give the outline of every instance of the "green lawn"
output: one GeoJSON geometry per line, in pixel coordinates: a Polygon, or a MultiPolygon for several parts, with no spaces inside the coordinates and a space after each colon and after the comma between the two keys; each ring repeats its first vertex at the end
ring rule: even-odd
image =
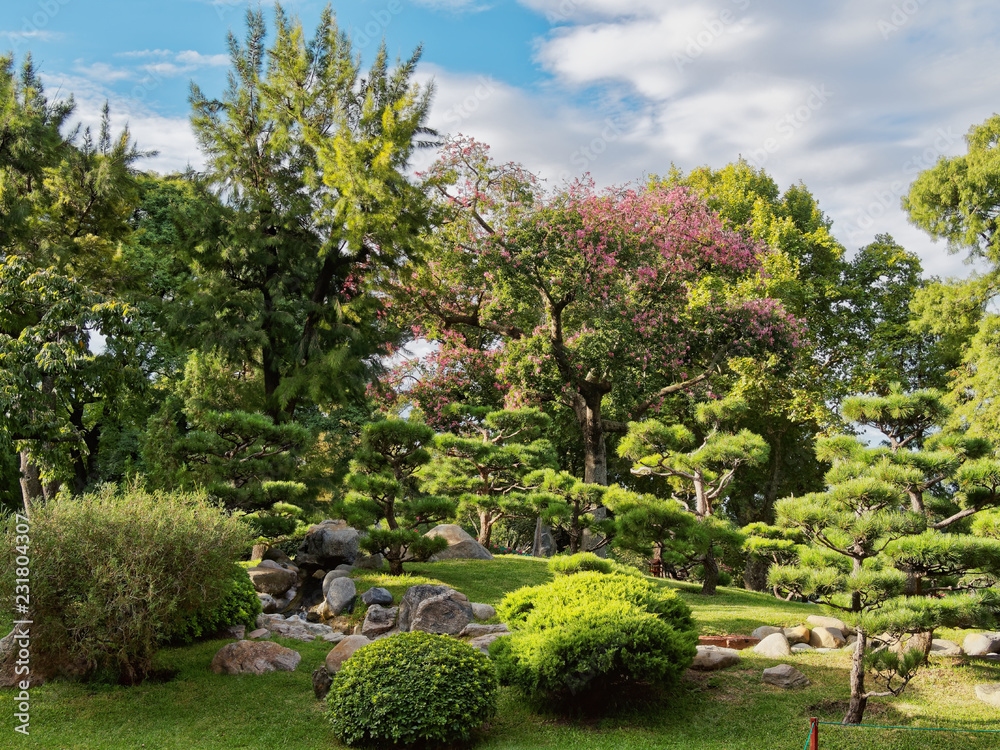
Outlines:
{"type": "MultiPolygon", "coordinates": [[[[31,738],[15,735],[11,728],[13,692],[0,691],[0,713],[7,721],[0,747],[99,749],[133,748],[222,749],[341,748],[326,725],[322,706],[312,695],[311,671],[322,663],[330,645],[320,642],[304,643],[277,639],[303,654],[298,670],[255,677],[217,676],[207,668],[222,640],[163,651],[162,665],[179,671],[173,681],[130,688],[56,681],[31,691],[31,738]]],[[[476,749],[563,748],[568,750],[657,748],[776,750],[801,748],[805,743],[810,715],[836,723],[842,718],[847,692],[848,657],[843,654],[803,654],[787,659],[808,675],[814,684],[792,692],[761,684],[760,671],[779,662],[745,652],[740,667],[697,677],[654,703],[629,709],[612,717],[567,717],[535,711],[511,691],[503,691],[498,717],[480,735],[476,749]]],[[[948,660],[922,672],[901,699],[871,701],[865,723],[893,725],[1000,730],[1000,712],[975,699],[973,685],[1000,680],[1000,665],[948,660]]],[[[399,595],[408,584],[444,582],[466,593],[471,600],[496,604],[507,590],[548,580],[545,561],[503,556],[494,561],[460,561],[408,566],[414,574],[402,581],[372,574],[358,575],[358,590],[381,584],[399,595]]],[[[669,582],[693,608],[704,633],[747,633],[761,623],[782,625],[802,622],[817,607],[780,602],[767,595],[722,588],[716,598],[702,598],[695,587],[669,582]]],[[[924,748],[958,750],[997,748],[1000,735],[822,727],[821,747],[867,750],[924,748]]]]}

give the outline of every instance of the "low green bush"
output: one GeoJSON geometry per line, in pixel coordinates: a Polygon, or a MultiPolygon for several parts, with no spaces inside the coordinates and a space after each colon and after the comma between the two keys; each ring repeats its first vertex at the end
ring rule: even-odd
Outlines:
{"type": "Polygon", "coordinates": [[[328,697],[329,716],[336,736],[348,744],[382,741],[406,745],[423,742],[439,745],[469,739],[471,732],[495,714],[498,687],[492,664],[486,656],[466,644],[451,638],[417,631],[397,634],[374,642],[355,652],[334,677],[328,697]]]}
{"type": "Polygon", "coordinates": [[[218,604],[207,606],[203,605],[182,621],[175,631],[162,633],[160,638],[163,642],[188,644],[200,638],[211,636],[232,625],[243,625],[249,630],[253,629],[257,617],[262,611],[259,598],[245,567],[234,564],[230,575],[226,580],[226,591],[218,604]]]}
{"type": "MultiPolygon", "coordinates": [[[[33,509],[30,525],[32,644],[32,666],[39,674],[56,673],[68,666],[88,676],[109,675],[128,685],[140,682],[153,670],[153,657],[165,634],[180,632],[193,611],[218,607],[227,594],[231,578],[219,571],[229,571],[248,539],[247,527],[201,495],[151,493],[135,488],[119,491],[109,486],[97,494],[46,502],[33,509]]],[[[14,564],[18,551],[15,518],[6,522],[0,542],[0,598],[11,602],[20,568],[14,564]]]]}
{"type": "Polygon", "coordinates": [[[514,633],[496,641],[489,647],[501,684],[516,686],[529,696],[567,705],[620,688],[644,684],[667,686],[677,682],[696,654],[697,633],[688,606],[673,592],[643,578],[590,571],[562,577],[546,585],[521,589],[506,596],[497,612],[514,633]]]}

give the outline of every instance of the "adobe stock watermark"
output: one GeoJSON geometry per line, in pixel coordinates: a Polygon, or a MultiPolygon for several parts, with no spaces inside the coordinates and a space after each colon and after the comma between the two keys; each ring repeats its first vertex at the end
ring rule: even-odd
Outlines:
{"type": "Polygon", "coordinates": [[[402,13],[404,6],[401,0],[390,0],[384,7],[377,10],[372,10],[369,15],[370,20],[366,20],[363,25],[350,27],[349,35],[353,44],[356,48],[363,48],[374,42],[381,42],[386,31],[395,17],[402,13]]]}
{"type": "Polygon", "coordinates": [[[30,626],[34,623],[28,618],[30,611],[30,576],[31,560],[30,523],[27,517],[17,514],[15,518],[15,598],[14,605],[16,616],[22,617],[13,621],[14,661],[14,674],[19,680],[15,686],[19,691],[14,699],[14,731],[28,736],[30,728],[30,689],[31,637],[30,626]]]}
{"type": "Polygon", "coordinates": [[[884,40],[888,40],[892,34],[896,33],[909,23],[928,0],[905,0],[892,5],[890,14],[877,22],[877,27],[884,40]]]}
{"type": "Polygon", "coordinates": [[[71,0],[40,0],[36,5],[37,10],[28,15],[24,15],[21,20],[21,29],[8,35],[16,52],[28,45],[31,39],[41,36],[62,8],[70,4],[71,0]]]}
{"type": "Polygon", "coordinates": [[[834,95],[824,84],[811,86],[809,94],[805,98],[802,103],[782,116],[775,124],[776,137],[769,137],[765,139],[759,148],[751,149],[749,157],[758,167],[762,167],[768,160],[777,151],[813,118],[814,114],[825,106],[834,95]]]}
{"type": "MultiPolygon", "coordinates": [[[[587,143],[580,146],[569,155],[569,161],[578,170],[577,174],[581,174],[587,171],[589,166],[604,154],[610,144],[618,140],[624,133],[623,126],[610,116],[604,122],[604,127],[600,134],[587,143]]],[[[573,178],[574,174],[568,170],[564,170],[559,176],[560,182],[566,182],[573,178]]]]}
{"type": "Polygon", "coordinates": [[[450,108],[445,114],[445,118],[449,125],[456,128],[475,113],[496,91],[497,83],[491,76],[479,76],[478,84],[472,92],[450,108]]]}
{"type": "MultiPolygon", "coordinates": [[[[703,28],[696,33],[688,36],[683,52],[675,52],[673,59],[678,70],[682,70],[696,61],[716,41],[728,32],[737,32],[743,29],[737,23],[739,19],[736,13],[730,9],[723,9],[713,17],[703,22],[703,28]]],[[[751,0],[729,0],[740,11],[745,11],[751,6],[751,0]]]]}
{"type": "Polygon", "coordinates": [[[849,239],[853,243],[860,244],[872,235],[877,221],[886,216],[889,211],[899,208],[902,197],[907,193],[912,180],[923,171],[932,167],[944,156],[952,145],[963,140],[963,136],[955,132],[950,127],[937,129],[929,146],[923,150],[913,153],[903,162],[901,170],[908,180],[895,180],[882,189],[873,191],[866,203],[856,208],[854,219],[848,230],[849,239]]]}

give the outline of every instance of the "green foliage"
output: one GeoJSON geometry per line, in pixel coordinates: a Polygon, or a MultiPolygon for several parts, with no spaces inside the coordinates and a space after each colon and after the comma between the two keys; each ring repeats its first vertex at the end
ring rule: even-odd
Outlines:
{"type": "Polygon", "coordinates": [[[495,410],[453,404],[444,413],[457,424],[453,431],[435,436],[435,458],[421,472],[424,490],[458,498],[458,518],[471,520],[478,532],[478,541],[488,548],[492,541],[492,532],[496,524],[507,519],[534,518],[537,512],[531,497],[521,490],[523,478],[531,471],[557,466],[555,451],[549,440],[540,437],[551,430],[552,420],[538,409],[495,410]]]}
{"type": "Polygon", "coordinates": [[[445,538],[425,538],[418,530],[449,518],[455,514],[455,502],[449,499],[420,493],[418,471],[431,459],[428,447],[433,441],[434,433],[427,425],[401,420],[384,420],[364,425],[359,446],[345,482],[348,491],[341,507],[345,518],[355,526],[384,524],[371,530],[361,544],[371,554],[381,554],[388,560],[391,574],[400,575],[403,571],[403,561],[409,554],[424,559],[448,546],[445,538]]]}
{"type": "Polygon", "coordinates": [[[497,612],[513,631],[513,635],[495,641],[489,649],[502,684],[513,684],[526,694],[547,699],[565,706],[602,692],[638,684],[671,685],[678,679],[694,657],[697,637],[689,608],[671,591],[659,588],[645,578],[589,571],[560,577],[548,585],[517,590],[505,597],[497,612]]]}
{"type": "Polygon", "coordinates": [[[493,666],[486,656],[465,644],[448,637],[419,632],[398,633],[368,645],[356,652],[334,677],[328,697],[329,716],[335,735],[349,745],[370,742],[385,742],[400,746],[421,743],[442,746],[458,741],[467,741],[476,729],[495,714],[498,690],[493,666]]]}
{"type": "Polygon", "coordinates": [[[528,474],[523,480],[524,484],[532,489],[531,500],[539,510],[543,523],[564,529],[569,537],[569,549],[572,554],[581,551],[584,540],[584,532],[588,530],[605,536],[598,544],[606,543],[615,526],[612,519],[599,520],[596,513],[602,506],[607,487],[582,481],[568,472],[545,469],[528,474]]]}
{"type": "Polygon", "coordinates": [[[226,589],[222,599],[215,606],[203,606],[180,623],[176,630],[160,635],[161,641],[172,643],[189,643],[200,638],[212,636],[230,625],[244,625],[248,631],[254,628],[257,616],[261,613],[260,600],[244,567],[234,564],[230,577],[226,581],[226,589]]]}
{"type": "MultiPolygon", "coordinates": [[[[49,501],[35,509],[31,521],[30,543],[32,566],[32,662],[42,673],[67,664],[80,664],[88,674],[110,673],[126,684],[138,683],[150,672],[160,639],[183,631],[195,611],[217,609],[230,591],[232,576],[227,573],[248,540],[247,528],[201,496],[153,494],[134,488],[118,492],[108,487],[101,494],[49,501]]],[[[14,520],[8,518],[0,558],[0,583],[4,599],[13,600],[17,549],[14,520]]]]}
{"type": "Polygon", "coordinates": [[[641,577],[642,573],[637,569],[610,559],[601,558],[591,552],[582,552],[571,555],[559,555],[550,559],[548,565],[550,571],[556,576],[564,576],[584,572],[596,572],[608,575],[612,574],[641,577]]]}

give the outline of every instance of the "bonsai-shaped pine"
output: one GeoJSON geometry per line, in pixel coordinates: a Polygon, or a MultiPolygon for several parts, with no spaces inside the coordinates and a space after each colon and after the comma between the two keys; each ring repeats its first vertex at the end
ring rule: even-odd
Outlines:
{"type": "MultiPolygon", "coordinates": [[[[723,497],[739,466],[760,464],[767,460],[770,449],[762,437],[747,430],[729,432],[723,427],[745,411],[745,404],[736,400],[729,399],[699,405],[696,411],[697,434],[681,424],[667,425],[657,420],[629,424],[629,430],[618,449],[620,456],[633,460],[632,475],[666,477],[674,492],[674,497],[680,500],[699,522],[712,517],[716,509],[715,504],[723,497]]],[[[704,567],[703,594],[713,595],[718,584],[719,570],[713,543],[708,543],[701,561],[704,567]]]]}
{"type": "Polygon", "coordinates": [[[427,446],[432,443],[434,435],[432,428],[422,424],[399,420],[386,420],[366,425],[362,430],[359,447],[351,464],[351,471],[345,480],[348,491],[343,504],[343,514],[350,523],[358,527],[371,526],[366,537],[361,538],[360,546],[371,554],[382,554],[389,563],[391,575],[402,575],[404,558],[425,559],[448,546],[444,537],[424,537],[418,529],[452,518],[455,512],[455,502],[445,498],[420,494],[416,472],[431,459],[427,446]]]}
{"type": "Polygon", "coordinates": [[[436,456],[420,473],[426,490],[458,498],[458,517],[474,519],[480,544],[489,548],[493,527],[500,521],[510,518],[528,518],[536,515],[536,510],[525,490],[523,479],[529,472],[557,465],[552,443],[539,437],[551,428],[551,419],[539,410],[530,408],[494,411],[484,407],[453,405],[446,412],[459,423],[455,431],[435,436],[436,456]]]}
{"type": "Polygon", "coordinates": [[[544,524],[563,529],[569,537],[569,553],[574,554],[581,551],[592,551],[603,548],[611,541],[614,530],[614,521],[605,516],[603,499],[608,487],[585,482],[566,471],[557,471],[552,468],[529,473],[524,482],[532,491],[531,498],[544,524]],[[584,550],[585,534],[588,530],[593,537],[584,550]]]}
{"type": "Polygon", "coordinates": [[[958,596],[939,599],[906,596],[907,574],[893,567],[889,550],[895,542],[924,532],[928,523],[923,515],[912,511],[903,492],[882,479],[860,475],[832,486],[828,491],[780,500],[776,507],[778,526],[799,530],[814,546],[800,548],[795,564],[773,566],[768,579],[775,587],[802,595],[844,612],[844,618],[856,625],[857,641],[850,677],[851,698],[844,723],[860,724],[869,698],[900,694],[924,658],[919,648],[900,654],[889,651],[867,653],[868,634],[878,632],[902,633],[923,631],[944,625],[967,627],[988,620],[991,605],[985,597],[958,596]],[[867,690],[864,682],[868,671],[881,689],[867,690]]]}
{"type": "Polygon", "coordinates": [[[650,557],[650,575],[657,577],[683,578],[692,569],[701,564],[709,551],[721,547],[739,549],[745,538],[726,520],[717,516],[707,517],[700,522],[676,499],[634,492],[613,484],[604,495],[604,504],[614,515],[614,545],[650,557]]]}

